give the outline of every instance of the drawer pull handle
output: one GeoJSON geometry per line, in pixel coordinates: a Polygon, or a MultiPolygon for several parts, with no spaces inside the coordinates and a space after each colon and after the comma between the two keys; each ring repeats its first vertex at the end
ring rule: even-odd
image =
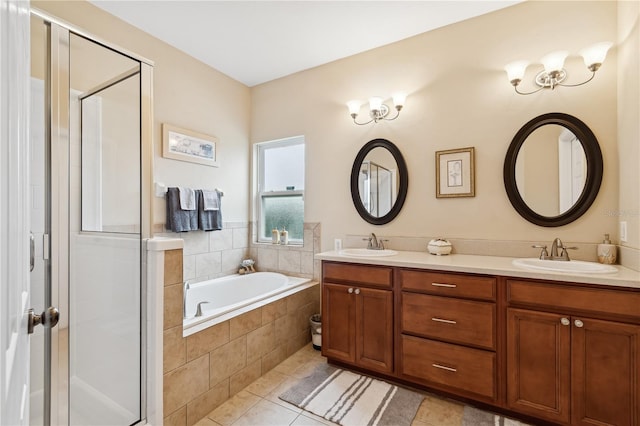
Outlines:
{"type": "Polygon", "coordinates": [[[458,286],[454,284],[437,283],[433,282],[432,281],[432,286],[439,287],[451,288],[455,288],[458,286]]]}
{"type": "Polygon", "coordinates": [[[455,368],[448,367],[443,365],[437,364],[433,363],[435,364],[432,364],[433,367],[441,369],[448,371],[455,372],[457,372],[457,369],[455,368]]]}
{"type": "Polygon", "coordinates": [[[354,292],[357,296],[358,295],[360,294],[360,289],[356,288],[354,292]]]}
{"type": "Polygon", "coordinates": [[[574,321],[575,326],[579,328],[581,328],[585,325],[584,324],[581,320],[578,319],[574,321]]]}
{"type": "Polygon", "coordinates": [[[564,317],[562,318],[561,319],[561,324],[565,326],[568,326],[570,324],[570,320],[564,317]]]}
{"type": "Polygon", "coordinates": [[[349,294],[352,294],[354,290],[353,288],[349,288],[348,291],[349,294]]]}
{"type": "Polygon", "coordinates": [[[445,323],[450,324],[457,324],[457,322],[453,320],[449,320],[435,317],[432,317],[431,320],[437,322],[445,323]]]}

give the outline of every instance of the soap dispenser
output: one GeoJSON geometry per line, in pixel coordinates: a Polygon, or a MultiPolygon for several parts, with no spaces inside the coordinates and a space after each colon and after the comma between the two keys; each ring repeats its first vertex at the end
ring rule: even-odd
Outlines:
{"type": "Polygon", "coordinates": [[[280,233],[280,244],[283,245],[287,245],[288,243],[288,232],[284,226],[282,230],[280,233]]]}
{"type": "Polygon", "coordinates": [[[609,234],[605,234],[605,237],[602,243],[597,245],[597,253],[598,261],[603,264],[616,264],[616,245],[612,244],[609,238],[609,234]]]}

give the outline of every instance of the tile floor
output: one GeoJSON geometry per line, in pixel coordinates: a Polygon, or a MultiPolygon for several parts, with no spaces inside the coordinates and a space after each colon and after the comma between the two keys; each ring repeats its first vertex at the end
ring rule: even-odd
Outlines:
{"type": "MultiPolygon", "coordinates": [[[[326,359],[309,344],[308,344],[265,375],[251,384],[199,421],[195,426],[239,426],[243,425],[252,426],[302,426],[331,425],[335,424],[278,399],[278,396],[287,390],[300,379],[309,375],[318,364],[325,363],[326,359]]],[[[429,394],[425,394],[425,400],[418,411],[412,426],[460,426],[462,422],[463,405],[454,401],[442,399],[429,394]]]]}

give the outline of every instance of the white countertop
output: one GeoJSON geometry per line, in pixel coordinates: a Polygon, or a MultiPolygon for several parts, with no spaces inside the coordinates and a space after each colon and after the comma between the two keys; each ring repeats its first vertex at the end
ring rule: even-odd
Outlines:
{"type": "Polygon", "coordinates": [[[334,251],[320,253],[315,255],[315,259],[340,262],[425,269],[440,271],[471,273],[559,281],[602,285],[640,289],[640,272],[614,264],[618,273],[592,274],[580,274],[527,269],[515,265],[511,262],[516,258],[505,257],[457,254],[442,256],[432,255],[426,252],[400,251],[396,255],[381,257],[361,257],[347,256],[334,251]]]}

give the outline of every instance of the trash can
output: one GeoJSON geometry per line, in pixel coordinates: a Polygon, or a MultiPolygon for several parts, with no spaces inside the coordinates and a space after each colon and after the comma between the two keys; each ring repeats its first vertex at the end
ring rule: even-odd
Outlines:
{"type": "Polygon", "coordinates": [[[314,314],[309,318],[310,325],[311,335],[313,347],[314,349],[319,350],[321,349],[321,314],[314,314]]]}

